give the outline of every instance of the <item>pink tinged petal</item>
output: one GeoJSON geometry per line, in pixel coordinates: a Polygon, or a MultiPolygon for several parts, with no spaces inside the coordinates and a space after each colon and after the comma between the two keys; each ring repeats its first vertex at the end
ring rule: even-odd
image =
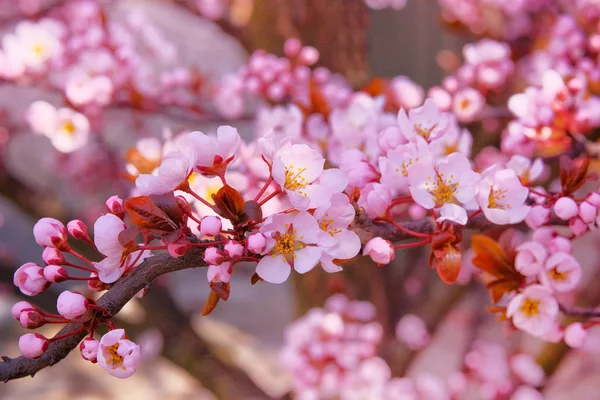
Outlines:
{"type": "MultiPolygon", "coordinates": [[[[323,248],[326,252],[332,256],[337,259],[350,259],[356,256],[359,252],[361,247],[361,243],[359,238],[357,234],[348,230],[344,230],[334,235],[334,240],[336,241],[336,245],[332,247],[326,248],[321,247],[321,242],[319,242],[319,247],[323,248]]],[[[327,234],[327,236],[331,236],[327,234]]]]}
{"type": "Polygon", "coordinates": [[[96,269],[98,270],[98,276],[101,282],[108,283],[113,283],[120,278],[124,271],[124,268],[120,267],[121,262],[121,258],[120,256],[116,258],[108,257],[103,260],[99,262],[94,264],[96,269]]]}
{"type": "Polygon", "coordinates": [[[279,284],[285,282],[291,273],[291,268],[283,256],[280,255],[274,256],[267,255],[261,259],[257,265],[256,272],[263,280],[270,283],[279,284]]]}
{"type": "Polygon", "coordinates": [[[310,244],[317,242],[319,232],[321,232],[317,221],[310,213],[303,211],[305,212],[300,212],[294,216],[291,222],[293,226],[296,231],[296,240],[297,240],[303,243],[310,244]]]}
{"type": "Polygon", "coordinates": [[[446,220],[452,221],[462,225],[466,224],[468,220],[468,217],[465,209],[458,205],[449,203],[445,203],[440,210],[440,215],[437,220],[439,222],[446,220]]]}
{"type": "Polygon", "coordinates": [[[294,269],[298,272],[302,274],[307,272],[314,268],[319,261],[323,253],[323,251],[318,247],[314,246],[308,246],[304,248],[295,252],[294,269]]]}
{"type": "Polygon", "coordinates": [[[237,129],[231,126],[222,126],[217,129],[217,136],[219,147],[218,153],[224,160],[236,154],[240,147],[241,143],[241,139],[237,129]]]}
{"type": "Polygon", "coordinates": [[[118,237],[119,233],[125,229],[126,227],[122,220],[113,214],[106,214],[97,219],[94,225],[94,242],[101,253],[107,256],[121,257],[123,251],[123,247],[119,242],[118,237]]]}
{"type": "Polygon", "coordinates": [[[460,202],[465,203],[472,202],[475,196],[478,183],[479,185],[480,178],[479,174],[471,170],[469,170],[461,175],[460,178],[457,192],[455,196],[460,202]]]}
{"type": "Polygon", "coordinates": [[[327,254],[328,253],[323,253],[320,260],[322,268],[327,272],[332,273],[342,271],[343,269],[342,267],[334,263],[333,260],[334,258],[327,254]]]}

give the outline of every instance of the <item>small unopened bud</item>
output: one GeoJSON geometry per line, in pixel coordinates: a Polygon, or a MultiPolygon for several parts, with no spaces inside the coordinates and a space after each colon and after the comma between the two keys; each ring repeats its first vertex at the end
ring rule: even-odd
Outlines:
{"type": "Polygon", "coordinates": [[[238,242],[237,241],[229,240],[224,246],[224,248],[225,254],[231,258],[234,258],[239,257],[243,254],[244,250],[244,246],[238,242]]]}
{"type": "Polygon", "coordinates": [[[51,247],[47,247],[43,250],[42,257],[46,265],[61,265],[65,264],[65,259],[61,251],[55,248],[51,247]]]}
{"type": "Polygon", "coordinates": [[[223,252],[219,249],[215,247],[210,247],[205,250],[204,256],[204,260],[207,264],[212,265],[217,265],[221,264],[224,258],[224,256],[223,252]]]}
{"type": "Polygon", "coordinates": [[[83,221],[79,220],[71,220],[67,225],[67,230],[71,236],[78,240],[83,240],[90,241],[88,233],[88,227],[83,221]]]}
{"type": "Polygon", "coordinates": [[[171,243],[167,245],[167,249],[169,253],[173,258],[177,258],[182,256],[186,254],[192,248],[192,244],[188,241],[184,239],[183,240],[179,240],[175,242],[171,243]]]}
{"type": "Polygon", "coordinates": [[[202,218],[200,226],[200,234],[207,236],[215,236],[219,234],[222,228],[222,222],[220,218],[216,216],[207,216],[202,218]]]}
{"type": "Polygon", "coordinates": [[[44,353],[48,346],[49,340],[45,337],[37,333],[29,333],[20,337],[19,342],[19,348],[22,355],[27,358],[34,359],[40,357],[44,353]]]}
{"type": "Polygon", "coordinates": [[[27,310],[22,312],[20,316],[19,321],[22,327],[26,329],[36,329],[42,326],[47,322],[43,314],[36,310],[27,310]]]}
{"type": "Polygon", "coordinates": [[[58,265],[48,265],[43,271],[44,277],[50,282],[57,283],[62,282],[68,279],[68,274],[66,270],[62,267],[58,265]]]}
{"type": "Polygon", "coordinates": [[[368,255],[378,266],[382,266],[387,264],[391,262],[395,257],[395,253],[393,248],[390,242],[380,237],[376,237],[368,241],[363,251],[363,255],[368,255]]]}
{"type": "Polygon", "coordinates": [[[58,313],[70,321],[83,322],[87,321],[91,316],[91,311],[88,307],[90,301],[82,295],[76,292],[64,291],[59,296],[57,300],[57,307],[58,313]]]}
{"type": "Polygon", "coordinates": [[[556,214],[560,219],[564,220],[568,220],[578,215],[578,208],[576,202],[572,198],[568,197],[559,198],[554,206],[554,210],[556,214]]]}
{"type": "Polygon", "coordinates": [[[99,345],[98,340],[91,338],[86,338],[81,342],[80,347],[80,351],[83,358],[93,363],[97,363],[97,356],[99,345]]]}
{"type": "Polygon", "coordinates": [[[46,247],[54,247],[60,250],[65,250],[69,249],[67,241],[67,229],[61,222],[55,219],[46,217],[39,220],[34,226],[33,231],[36,242],[40,245],[46,247]]]}
{"type": "Polygon", "coordinates": [[[583,346],[587,337],[587,332],[581,323],[577,322],[573,323],[566,328],[564,334],[564,340],[567,345],[573,348],[579,348],[583,346]]]}
{"type": "Polygon", "coordinates": [[[123,200],[118,196],[116,195],[111,197],[107,200],[105,204],[108,211],[121,219],[124,219],[125,215],[125,209],[123,200]]]}
{"type": "Polygon", "coordinates": [[[257,233],[250,235],[247,239],[247,246],[248,250],[254,253],[260,254],[261,253],[265,250],[266,246],[266,237],[261,233],[257,233]]]}
{"type": "Polygon", "coordinates": [[[30,303],[25,301],[20,301],[16,303],[15,303],[11,309],[11,313],[14,318],[18,320],[20,320],[21,313],[28,310],[33,310],[37,311],[39,309],[30,303]]]}

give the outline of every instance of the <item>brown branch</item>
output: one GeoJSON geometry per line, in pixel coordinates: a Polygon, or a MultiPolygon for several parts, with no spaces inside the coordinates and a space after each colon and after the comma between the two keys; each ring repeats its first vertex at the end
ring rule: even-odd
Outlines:
{"type": "MultiPolygon", "coordinates": [[[[97,301],[98,305],[107,309],[111,315],[117,314],[127,302],[131,300],[139,291],[148,287],[158,277],[168,273],[190,268],[207,266],[203,260],[204,249],[196,247],[183,257],[173,259],[167,253],[154,256],[146,260],[129,274],[118,281],[97,301]]],[[[86,336],[85,332],[51,343],[45,353],[37,359],[28,359],[22,356],[14,359],[3,357],[4,362],[0,362],[0,381],[7,381],[33,375],[40,370],[57,363],[67,356],[79,343],[86,336]]],[[[81,324],[69,324],[58,332],[56,336],[70,333],[80,328],[81,324]]]]}
{"type": "Polygon", "coordinates": [[[596,318],[600,317],[600,309],[596,308],[592,308],[576,307],[569,308],[561,304],[560,305],[560,311],[564,314],[568,316],[582,318],[596,318]]]}

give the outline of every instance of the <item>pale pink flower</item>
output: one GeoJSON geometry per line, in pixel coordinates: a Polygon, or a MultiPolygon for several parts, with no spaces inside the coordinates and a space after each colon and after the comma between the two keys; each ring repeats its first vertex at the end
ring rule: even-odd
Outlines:
{"type": "Polygon", "coordinates": [[[104,368],[110,375],[120,378],[126,378],[134,374],[139,364],[141,356],[141,350],[140,346],[131,341],[126,338],[125,333],[123,329],[115,329],[105,334],[100,340],[97,357],[98,364],[104,368]]]}
{"type": "Polygon", "coordinates": [[[537,387],[542,385],[545,379],[545,373],[543,369],[530,354],[520,353],[511,357],[510,362],[510,367],[514,374],[518,376],[521,381],[526,384],[537,387]]]}
{"type": "Polygon", "coordinates": [[[526,276],[534,276],[541,272],[548,255],[546,248],[540,243],[533,241],[529,241],[520,245],[516,248],[517,252],[515,259],[515,268],[522,274],[526,276]]]}
{"type": "Polygon", "coordinates": [[[467,129],[461,129],[455,117],[451,117],[446,133],[439,138],[431,142],[429,148],[434,158],[446,156],[456,152],[464,154],[467,157],[471,157],[473,138],[471,134],[467,129]]]}
{"type": "Polygon", "coordinates": [[[550,220],[551,213],[551,209],[540,205],[536,205],[531,207],[525,219],[525,221],[531,229],[535,229],[543,225],[550,220]]]}
{"type": "Polygon", "coordinates": [[[231,273],[231,266],[232,268],[231,262],[224,262],[217,265],[209,265],[207,269],[207,278],[208,282],[221,282],[226,283],[230,281],[231,273]]]}
{"type": "Polygon", "coordinates": [[[90,104],[96,104],[101,106],[105,106],[109,104],[113,95],[114,85],[110,78],[101,75],[95,76],[89,73],[83,72],[79,73],[73,73],[69,78],[66,84],[65,93],[71,104],[78,106],[90,104]]]}
{"type": "Polygon", "coordinates": [[[458,120],[463,123],[469,123],[474,121],[478,118],[479,114],[483,109],[485,105],[485,98],[479,91],[469,87],[460,90],[454,95],[452,109],[458,120]]]}
{"type": "Polygon", "coordinates": [[[577,216],[578,214],[578,208],[576,202],[572,198],[568,197],[562,197],[557,200],[554,206],[554,211],[559,218],[563,220],[568,220],[577,216]]]}
{"type": "Polygon", "coordinates": [[[434,101],[427,98],[423,106],[409,110],[408,116],[402,108],[399,112],[397,118],[397,123],[402,133],[408,141],[414,142],[417,136],[421,136],[428,142],[432,141],[442,136],[448,127],[450,121],[448,114],[441,113],[434,101]]]}
{"type": "Polygon", "coordinates": [[[506,313],[507,317],[511,318],[515,327],[532,335],[540,337],[549,332],[552,328],[559,311],[558,302],[547,287],[540,285],[532,285],[527,287],[520,293],[515,296],[509,301],[506,313]]]}
{"type": "Polygon", "coordinates": [[[58,313],[70,321],[79,322],[84,322],[91,318],[92,311],[89,307],[89,300],[82,295],[76,292],[64,291],[59,296],[57,300],[57,307],[58,313]]]}
{"type": "MultiPolygon", "coordinates": [[[[389,88],[395,100],[395,103],[404,109],[411,109],[422,105],[425,97],[424,91],[422,87],[414,82],[409,78],[405,76],[395,76],[389,83],[389,88]]],[[[406,2],[406,0],[397,0],[400,2],[406,2]]]]}
{"type": "Polygon", "coordinates": [[[544,395],[534,388],[530,386],[523,385],[518,387],[510,398],[510,400],[545,400],[544,395]]]}
{"type": "Polygon", "coordinates": [[[14,33],[9,33],[3,37],[3,45],[4,51],[22,62],[26,67],[38,70],[42,68],[49,60],[59,57],[62,51],[62,45],[59,37],[60,27],[58,23],[53,20],[42,20],[38,22],[21,21],[15,28],[14,33]]]}
{"type": "Polygon", "coordinates": [[[45,290],[50,286],[50,282],[44,277],[43,268],[34,263],[30,262],[18,268],[15,272],[13,282],[15,286],[19,287],[22,293],[28,296],[34,296],[45,290]]]}
{"type": "Polygon", "coordinates": [[[48,339],[41,335],[37,333],[29,333],[24,335],[19,338],[19,349],[22,355],[27,358],[34,359],[40,357],[45,351],[50,343],[48,339]]]}
{"type": "Polygon", "coordinates": [[[506,165],[506,167],[513,170],[517,174],[521,181],[523,185],[528,185],[535,181],[541,176],[544,171],[544,165],[543,161],[539,157],[532,162],[529,158],[519,155],[513,155],[506,165]]]}
{"type": "Polygon", "coordinates": [[[361,243],[357,234],[352,231],[348,230],[348,226],[353,222],[355,214],[354,208],[350,203],[348,198],[345,194],[339,193],[335,193],[327,204],[316,209],[313,215],[317,220],[321,231],[318,233],[318,245],[323,251],[320,261],[322,268],[328,272],[336,272],[343,269],[332,261],[335,259],[342,260],[350,259],[356,256],[360,252],[361,243]]]}
{"type": "Polygon", "coordinates": [[[343,152],[340,157],[340,162],[339,167],[348,175],[349,186],[353,187],[362,188],[369,183],[378,180],[379,174],[373,165],[369,163],[364,153],[357,149],[348,149],[343,152]]]}
{"type": "Polygon", "coordinates": [[[588,335],[587,331],[580,322],[571,323],[565,330],[564,335],[564,340],[567,345],[573,348],[579,348],[583,346],[586,340],[588,335]]]}
{"type": "Polygon", "coordinates": [[[391,189],[399,190],[404,192],[408,190],[409,184],[409,170],[419,161],[424,162],[432,158],[430,149],[426,141],[420,137],[416,137],[414,141],[404,144],[400,144],[387,152],[387,157],[379,157],[379,167],[381,171],[381,184],[391,189]]]}
{"type": "Polygon", "coordinates": [[[187,179],[193,167],[193,161],[185,154],[181,152],[171,152],[165,156],[161,164],[156,171],[156,174],[140,174],[137,178],[135,184],[140,193],[144,195],[156,195],[168,193],[177,189],[182,185],[187,184],[187,179]]]}
{"type": "Polygon", "coordinates": [[[293,140],[297,140],[301,139],[303,126],[304,116],[301,110],[295,105],[290,105],[286,107],[278,106],[270,108],[263,107],[258,112],[256,116],[256,129],[258,137],[273,135],[280,137],[280,138],[289,137],[293,140]]]}
{"type": "Polygon", "coordinates": [[[511,53],[510,46],[505,43],[492,40],[486,38],[475,43],[466,44],[463,48],[463,55],[467,63],[475,67],[475,77],[478,83],[486,88],[495,89],[503,85],[512,72],[514,67],[511,58],[511,53]]]}
{"type": "Polygon", "coordinates": [[[398,321],[395,331],[397,339],[403,342],[412,350],[417,350],[426,346],[430,340],[430,336],[426,326],[423,320],[417,316],[412,314],[407,314],[398,321]]]}
{"type": "Polygon", "coordinates": [[[369,183],[361,190],[359,199],[358,200],[358,205],[364,209],[367,215],[370,219],[382,218],[386,216],[392,203],[392,192],[388,187],[379,183],[369,183]]]}
{"type": "Polygon", "coordinates": [[[548,257],[545,263],[544,270],[541,276],[541,280],[554,291],[563,292],[573,290],[577,285],[581,279],[582,275],[581,267],[578,261],[571,255],[563,252],[556,252],[548,257]]]}
{"type": "Polygon", "coordinates": [[[34,226],[33,233],[36,241],[40,246],[49,247],[53,247],[62,250],[68,248],[67,239],[67,230],[63,223],[53,218],[44,217],[38,220],[34,226]]]}
{"type": "Polygon", "coordinates": [[[366,256],[368,255],[377,265],[382,266],[387,264],[391,262],[395,257],[395,253],[392,245],[389,241],[384,239],[380,237],[376,237],[369,240],[365,246],[363,250],[363,255],[366,256]]]}
{"type": "Polygon", "coordinates": [[[482,173],[478,192],[476,198],[478,203],[487,219],[496,224],[513,224],[523,221],[530,211],[530,207],[525,205],[529,192],[527,188],[522,185],[520,179],[512,169],[500,169],[491,167],[482,173]]]}
{"type": "Polygon", "coordinates": [[[287,143],[275,153],[273,164],[272,173],[275,182],[281,186],[288,196],[289,200],[296,209],[301,210],[319,207],[328,202],[334,193],[343,191],[349,183],[345,173],[341,170],[333,168],[324,171],[323,167],[325,160],[319,153],[304,144],[292,145],[287,143]]]}
{"type": "Polygon", "coordinates": [[[463,154],[453,153],[446,157],[439,159],[434,163],[430,161],[420,161],[411,168],[409,173],[410,193],[415,202],[427,209],[440,208],[439,221],[450,220],[463,225],[467,223],[467,215],[466,208],[475,208],[474,202],[476,191],[479,185],[480,175],[472,170],[469,160],[463,154]]]}
{"type": "Polygon", "coordinates": [[[316,266],[324,251],[317,246],[318,237],[320,230],[317,220],[307,212],[300,212],[296,214],[275,214],[260,227],[260,231],[267,239],[267,244],[262,257],[256,268],[256,273],[264,280],[271,283],[283,283],[289,276],[292,268],[301,273],[307,272],[316,266]]]}
{"type": "Polygon", "coordinates": [[[80,346],[80,353],[84,359],[93,363],[97,363],[97,356],[100,343],[95,339],[88,337],[81,342],[79,348],[80,346]]]}
{"type": "Polygon", "coordinates": [[[228,165],[235,160],[238,155],[240,147],[242,142],[238,132],[234,127],[228,126],[222,126],[217,129],[216,135],[207,135],[199,131],[191,132],[190,137],[192,145],[195,151],[195,167],[203,176],[213,176],[223,174],[228,165]]]}
{"type": "Polygon", "coordinates": [[[87,117],[82,114],[68,108],[61,108],[57,109],[49,103],[42,101],[36,101],[30,105],[27,111],[26,117],[32,129],[35,133],[42,134],[49,138],[53,146],[58,150],[64,153],[69,153],[79,149],[87,143],[90,131],[90,125],[87,117]]]}

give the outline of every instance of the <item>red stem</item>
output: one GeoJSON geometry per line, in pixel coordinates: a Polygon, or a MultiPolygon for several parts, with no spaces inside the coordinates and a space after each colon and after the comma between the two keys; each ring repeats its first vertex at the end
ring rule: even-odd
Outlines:
{"type": "Polygon", "coordinates": [[[254,201],[257,202],[258,202],[260,198],[264,193],[266,190],[270,185],[272,183],[273,179],[272,175],[270,175],[268,179],[263,186],[257,195],[255,196],[254,201]]]}
{"type": "Polygon", "coordinates": [[[385,220],[390,223],[398,229],[407,234],[417,237],[422,238],[427,238],[429,241],[432,235],[413,231],[397,223],[394,220],[390,219],[389,220],[385,220]]]}
{"type": "Polygon", "coordinates": [[[89,260],[85,257],[77,252],[69,248],[68,253],[78,258],[84,262],[91,267],[94,268],[94,267],[90,260],[89,260]]]}
{"type": "Polygon", "coordinates": [[[192,190],[189,187],[187,190],[187,194],[188,193],[205,205],[214,211],[217,212],[217,211],[214,206],[214,205],[211,204],[206,200],[201,197],[192,190]]]}
{"type": "Polygon", "coordinates": [[[57,336],[49,339],[50,342],[58,341],[59,340],[72,336],[76,335],[86,330],[85,326],[82,326],[82,327],[74,331],[67,333],[63,335],[57,336]]]}
{"type": "Polygon", "coordinates": [[[259,206],[261,206],[263,205],[274,197],[281,193],[283,191],[279,188],[273,192],[268,196],[260,202],[259,201],[259,206]]]}
{"type": "Polygon", "coordinates": [[[428,238],[423,240],[415,242],[403,244],[401,244],[393,246],[394,249],[400,249],[416,247],[423,245],[428,244],[431,242],[431,238],[428,238]]]}

